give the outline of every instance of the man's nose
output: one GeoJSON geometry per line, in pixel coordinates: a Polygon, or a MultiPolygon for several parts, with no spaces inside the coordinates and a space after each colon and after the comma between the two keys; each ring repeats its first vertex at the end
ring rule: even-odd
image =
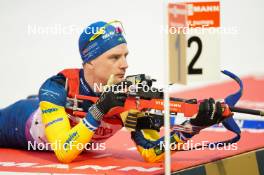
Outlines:
{"type": "Polygon", "coordinates": [[[128,68],[128,64],[126,58],[124,58],[126,57],[122,58],[120,66],[121,69],[127,69],[128,68]]]}

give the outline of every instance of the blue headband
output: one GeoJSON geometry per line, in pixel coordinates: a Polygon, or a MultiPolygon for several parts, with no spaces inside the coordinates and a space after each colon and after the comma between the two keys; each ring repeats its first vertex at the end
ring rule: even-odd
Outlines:
{"type": "Polygon", "coordinates": [[[79,49],[81,57],[84,63],[88,62],[94,59],[110,49],[120,44],[125,43],[126,43],[126,41],[124,37],[120,28],[117,28],[112,25],[111,24],[107,25],[109,23],[99,21],[99,22],[94,23],[87,27],[80,36],[79,41],[79,49]],[[104,30],[103,34],[100,35],[93,39],[94,38],[96,34],[102,27],[104,30]]]}

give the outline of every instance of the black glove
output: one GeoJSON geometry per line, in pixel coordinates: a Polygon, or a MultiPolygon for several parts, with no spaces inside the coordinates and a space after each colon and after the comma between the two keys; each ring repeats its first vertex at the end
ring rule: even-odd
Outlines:
{"type": "Polygon", "coordinates": [[[131,84],[132,83],[125,81],[123,81],[119,83],[111,86],[105,89],[105,90],[102,94],[97,101],[89,110],[93,115],[96,120],[100,121],[103,115],[105,114],[111,109],[118,106],[124,106],[125,101],[127,97],[127,93],[125,91],[131,84]]]}
{"type": "Polygon", "coordinates": [[[212,98],[208,98],[210,99],[205,99],[204,101],[200,103],[199,110],[198,114],[197,114],[196,118],[190,120],[190,123],[195,126],[206,127],[212,126],[213,125],[219,123],[224,120],[225,116],[224,118],[222,114],[223,113],[220,101],[215,103],[215,100],[212,98]]]}

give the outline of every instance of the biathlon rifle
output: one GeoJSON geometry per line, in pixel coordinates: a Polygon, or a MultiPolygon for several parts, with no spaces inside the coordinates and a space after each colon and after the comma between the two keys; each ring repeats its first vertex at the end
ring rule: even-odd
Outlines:
{"type": "MultiPolygon", "coordinates": [[[[138,91],[132,92],[128,92],[127,98],[123,107],[116,107],[110,110],[104,117],[118,115],[129,110],[134,109],[145,113],[146,116],[138,118],[136,124],[132,123],[125,123],[125,127],[132,130],[132,131],[144,129],[153,129],[159,131],[163,124],[163,113],[164,107],[163,92],[162,90],[148,91],[144,91],[139,86],[138,91]]],[[[238,101],[241,97],[243,93],[243,84],[239,77],[232,73],[225,70],[221,72],[223,73],[231,78],[236,81],[240,88],[237,92],[228,96],[224,98],[224,102],[221,103],[223,111],[223,116],[227,117],[222,123],[225,128],[236,134],[236,136],[231,139],[226,140],[218,142],[210,143],[205,147],[212,145],[218,145],[223,146],[234,143],[240,140],[241,135],[241,131],[231,114],[232,112],[249,114],[253,115],[264,116],[264,111],[252,109],[243,108],[235,106],[238,101]]],[[[199,110],[199,104],[196,99],[191,99],[189,100],[177,98],[170,98],[169,105],[170,103],[170,113],[173,114],[182,113],[185,117],[194,118],[197,114],[199,110]]],[[[83,109],[79,107],[79,103],[82,103],[86,101],[90,101],[95,104],[99,97],[77,95],[73,98],[68,98],[66,108],[73,110],[73,115],[81,117],[85,117],[86,113],[83,109]]],[[[125,79],[133,84],[131,85],[136,85],[141,84],[152,88],[152,84],[155,80],[151,79],[143,74],[138,74],[140,75],[129,76],[125,79]]],[[[176,125],[176,124],[171,127],[172,130],[192,133],[194,130],[184,126],[185,125],[176,125]]],[[[189,150],[196,149],[197,148],[192,148],[189,150]]],[[[135,121],[135,118],[130,118],[135,121]]]]}
{"type": "MultiPolygon", "coordinates": [[[[152,87],[152,83],[157,80],[151,79],[147,76],[143,74],[139,74],[126,77],[126,81],[130,81],[133,85],[137,87],[133,92],[128,92],[127,98],[123,107],[116,107],[110,110],[105,116],[111,116],[116,115],[129,110],[134,109],[143,112],[149,112],[152,110],[164,111],[163,91],[152,87]],[[150,91],[143,91],[144,86],[149,87],[150,91]]],[[[235,94],[231,95],[225,99],[225,102],[221,103],[223,110],[223,116],[230,116],[230,112],[235,112],[256,115],[260,116],[264,116],[264,111],[259,110],[236,107],[234,105],[238,100],[242,96],[243,85],[241,80],[235,75],[230,72],[226,71],[222,71],[222,72],[236,81],[240,86],[240,90],[235,94]],[[236,102],[232,102],[235,100],[236,102]]],[[[170,111],[172,114],[181,113],[186,117],[192,118],[195,117],[199,110],[199,105],[195,99],[188,100],[179,98],[170,98],[169,105],[170,103],[170,111]]],[[[90,101],[95,104],[99,97],[79,95],[77,95],[73,98],[68,98],[68,104],[66,108],[73,110],[73,115],[82,117],[86,115],[86,113],[83,109],[79,107],[79,103],[83,103],[85,101],[90,101]]]]}

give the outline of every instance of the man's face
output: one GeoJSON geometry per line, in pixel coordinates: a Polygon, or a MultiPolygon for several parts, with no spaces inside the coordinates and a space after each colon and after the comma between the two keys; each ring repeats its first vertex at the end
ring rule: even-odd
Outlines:
{"type": "MultiPolygon", "coordinates": [[[[91,71],[93,75],[86,75],[89,76],[93,76],[93,79],[97,81],[94,83],[102,83],[103,85],[107,84],[107,81],[112,73],[115,77],[116,82],[119,82],[123,80],[125,75],[126,70],[128,66],[126,58],[128,54],[128,50],[127,45],[123,43],[107,51],[89,63],[85,63],[89,65],[89,69],[93,70],[91,71]]],[[[84,70],[85,68],[87,66],[84,66],[84,70]]]]}

